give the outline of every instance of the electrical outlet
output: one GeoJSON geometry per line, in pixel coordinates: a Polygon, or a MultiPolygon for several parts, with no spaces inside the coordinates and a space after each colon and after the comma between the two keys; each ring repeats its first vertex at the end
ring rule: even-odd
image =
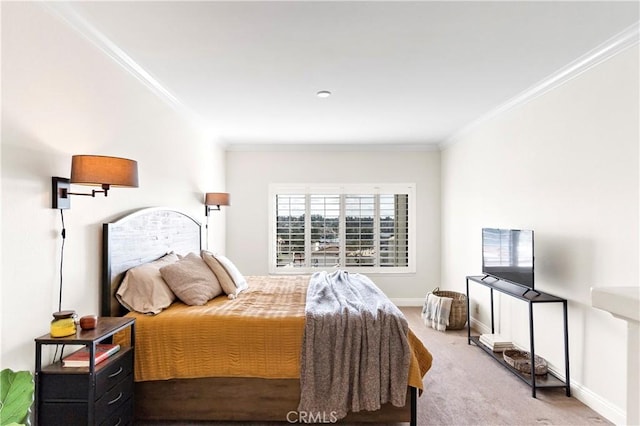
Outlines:
{"type": "Polygon", "coordinates": [[[480,312],[479,304],[477,302],[475,305],[475,314],[479,314],[480,312]]]}

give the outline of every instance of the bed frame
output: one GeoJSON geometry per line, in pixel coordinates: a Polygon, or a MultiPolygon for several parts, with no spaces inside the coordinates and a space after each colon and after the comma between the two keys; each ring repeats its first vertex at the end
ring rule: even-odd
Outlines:
{"type": "MultiPolygon", "coordinates": [[[[136,419],[155,420],[199,421],[204,420],[239,421],[289,421],[298,419],[297,408],[299,400],[300,386],[299,379],[222,378],[207,378],[141,382],[135,382],[135,415],[136,419]]],[[[201,224],[193,218],[176,210],[161,208],[147,208],[128,214],[115,222],[103,224],[103,269],[101,295],[101,316],[122,316],[127,312],[117,301],[114,294],[128,269],[156,259],[171,251],[184,255],[190,252],[200,253],[201,245],[201,224]]],[[[416,425],[417,389],[408,387],[407,404],[403,407],[396,407],[386,403],[379,411],[351,413],[340,422],[409,422],[412,426],[416,425]]]]}

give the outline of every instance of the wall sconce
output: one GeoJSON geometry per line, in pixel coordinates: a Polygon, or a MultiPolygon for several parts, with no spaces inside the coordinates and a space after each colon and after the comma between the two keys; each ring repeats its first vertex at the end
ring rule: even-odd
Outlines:
{"type": "Polygon", "coordinates": [[[52,177],[52,209],[70,209],[70,195],[93,196],[102,192],[106,198],[110,186],[125,187],[138,187],[138,176],[137,161],[117,157],[86,155],[74,155],[72,159],[71,178],[52,177]],[[80,193],[70,192],[70,184],[90,185],[101,186],[102,190],[94,190],[90,193],[80,193]]]}
{"type": "Polygon", "coordinates": [[[205,206],[205,215],[207,219],[205,227],[206,231],[206,247],[208,251],[209,245],[209,234],[208,230],[209,226],[209,214],[211,210],[219,211],[221,206],[230,206],[230,198],[229,193],[206,193],[204,202],[205,206]]]}
{"type": "MultiPolygon", "coordinates": [[[[138,187],[138,175],[137,162],[129,159],[105,156],[81,155],[72,156],[71,178],[52,177],[52,208],[60,210],[62,226],[62,240],[60,258],[60,274],[58,311],[53,313],[54,319],[51,323],[50,336],[55,337],[65,337],[76,333],[75,319],[77,317],[74,310],[68,310],[62,311],[63,281],[63,264],[66,233],[63,210],[70,208],[70,195],[78,195],[95,197],[96,193],[104,193],[105,198],[111,186],[126,187],[138,187]],[[80,193],[70,192],[70,183],[76,184],[101,186],[101,190],[94,190],[90,193],[80,193]]],[[[60,355],[62,360],[64,345],[60,355]]]]}
{"type": "Polygon", "coordinates": [[[205,215],[208,216],[210,211],[213,210],[219,211],[221,206],[226,206],[230,205],[230,200],[229,193],[205,193],[205,215]]]}

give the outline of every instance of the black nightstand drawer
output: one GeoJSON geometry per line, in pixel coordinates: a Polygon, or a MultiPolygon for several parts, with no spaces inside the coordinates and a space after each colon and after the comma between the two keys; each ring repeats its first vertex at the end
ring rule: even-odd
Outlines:
{"type": "Polygon", "coordinates": [[[110,359],[108,365],[98,371],[96,375],[96,399],[100,398],[103,394],[117,384],[124,378],[130,375],[133,370],[133,350],[126,348],[113,356],[113,360],[110,359]]]}
{"type": "Polygon", "coordinates": [[[40,384],[39,389],[39,401],[62,400],[87,401],[88,395],[87,389],[90,385],[90,378],[88,374],[68,374],[41,372],[39,375],[40,384]]]}
{"type": "Polygon", "coordinates": [[[131,398],[133,394],[133,381],[132,374],[122,379],[120,383],[113,387],[97,400],[95,406],[96,423],[99,424],[103,423],[106,419],[110,418],[112,414],[118,410],[118,408],[131,398]]]}
{"type": "Polygon", "coordinates": [[[110,415],[107,419],[100,423],[100,426],[127,426],[133,424],[133,398],[130,398],[114,411],[110,415]]]}
{"type": "Polygon", "coordinates": [[[38,424],[42,426],[55,426],[59,425],[72,426],[86,426],[89,409],[89,405],[85,402],[45,402],[38,405],[38,424]]]}

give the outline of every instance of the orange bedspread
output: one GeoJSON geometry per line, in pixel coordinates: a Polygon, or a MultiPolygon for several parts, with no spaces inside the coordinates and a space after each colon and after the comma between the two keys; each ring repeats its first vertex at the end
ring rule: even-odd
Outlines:
{"type": "MultiPolygon", "coordinates": [[[[247,292],[232,300],[224,296],[217,297],[203,306],[190,306],[177,302],[155,317],[131,312],[128,316],[136,317],[135,381],[163,380],[177,378],[222,377],[253,377],[278,379],[299,378],[300,368],[300,354],[304,329],[306,292],[309,280],[309,276],[257,276],[247,278],[249,285],[247,292]]],[[[422,389],[422,378],[431,365],[431,355],[410,331],[409,340],[413,352],[409,376],[409,385],[422,389]]],[[[129,342],[125,332],[115,336],[115,343],[129,342]]]]}

